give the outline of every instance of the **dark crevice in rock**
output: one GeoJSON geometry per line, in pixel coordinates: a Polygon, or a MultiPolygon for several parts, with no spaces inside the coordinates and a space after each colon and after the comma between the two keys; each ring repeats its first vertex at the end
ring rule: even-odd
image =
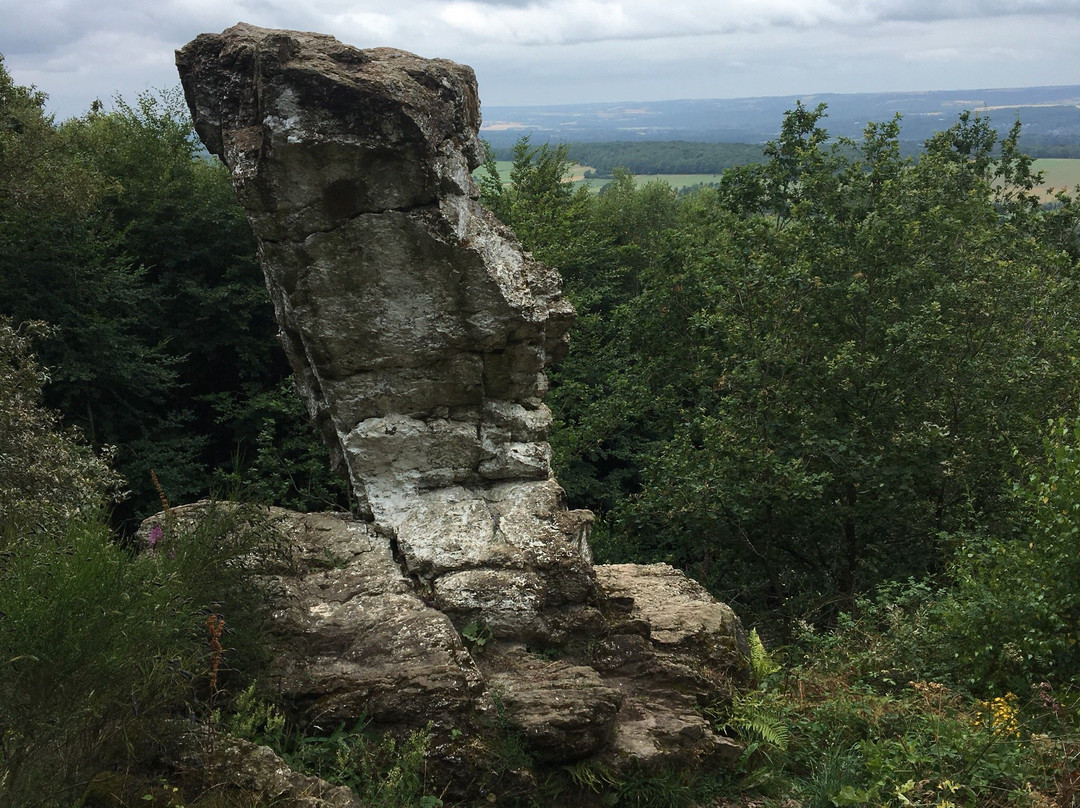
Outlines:
{"type": "Polygon", "coordinates": [[[289,245],[301,247],[307,244],[312,238],[333,233],[346,226],[350,223],[365,216],[377,216],[393,214],[405,214],[422,213],[426,211],[437,210],[439,205],[438,200],[426,203],[419,203],[401,207],[390,207],[377,209],[356,211],[340,217],[332,217],[332,222],[325,227],[311,230],[301,235],[296,235],[278,238],[263,237],[259,240],[264,244],[275,245],[289,245]]]}

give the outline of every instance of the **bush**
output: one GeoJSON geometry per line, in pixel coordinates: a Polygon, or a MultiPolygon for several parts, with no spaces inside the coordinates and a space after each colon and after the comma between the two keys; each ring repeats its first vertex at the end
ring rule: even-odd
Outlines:
{"type": "Polygon", "coordinates": [[[235,711],[226,719],[224,727],[233,735],[272,748],[296,770],[317,776],[334,784],[347,786],[372,808],[436,808],[443,804],[440,798],[427,793],[425,779],[425,758],[431,743],[431,726],[411,733],[401,743],[390,734],[376,735],[368,731],[363,720],[348,730],[343,724],[329,734],[305,734],[289,726],[283,713],[274,705],[259,698],[254,684],[236,698],[233,706],[235,711]]]}
{"type": "MultiPolygon", "coordinates": [[[[806,808],[852,805],[895,806],[998,806],[1069,805],[1076,777],[1077,723],[1079,717],[1075,695],[1045,683],[1018,695],[1009,693],[982,701],[958,688],[913,673],[907,653],[918,646],[917,638],[926,627],[926,591],[916,586],[913,592],[901,592],[892,615],[897,621],[910,614],[921,627],[892,643],[889,623],[880,612],[885,602],[866,604],[858,617],[845,616],[835,630],[823,635],[808,630],[786,652],[798,664],[768,677],[758,691],[738,696],[729,715],[718,715],[720,727],[738,736],[747,746],[733,791],[758,790],[795,799],[806,808]]],[[[932,645],[924,645],[922,652],[933,660],[932,645]]]]}
{"type": "Polygon", "coordinates": [[[152,547],[126,548],[116,543],[102,517],[104,504],[118,492],[120,480],[103,457],[81,444],[77,432],[60,430],[56,416],[39,404],[44,375],[30,354],[29,336],[44,332],[41,326],[14,327],[0,318],[0,804],[26,806],[70,805],[95,772],[118,761],[136,762],[154,753],[172,718],[209,705],[209,698],[243,667],[251,672],[261,661],[262,592],[251,568],[277,549],[275,540],[251,509],[206,505],[195,520],[180,521],[169,511],[148,539],[152,547]],[[207,635],[208,615],[218,633],[207,635]]]}
{"type": "Polygon", "coordinates": [[[246,510],[207,505],[203,518],[189,526],[167,521],[152,551],[133,554],[116,544],[102,521],[71,520],[63,531],[25,534],[9,544],[0,566],[0,803],[25,806],[69,805],[82,787],[100,770],[124,761],[134,765],[156,754],[176,718],[193,713],[209,716],[216,694],[257,671],[263,652],[261,593],[249,566],[262,557],[271,537],[246,510]],[[208,618],[217,632],[208,634],[208,618]]]}
{"type": "Polygon", "coordinates": [[[1059,683],[1077,680],[1080,663],[1078,623],[1080,616],[1080,592],[1075,585],[1080,578],[1080,421],[1073,424],[1060,420],[1049,423],[1044,439],[1046,458],[1044,467],[1030,472],[1026,481],[1014,488],[1021,512],[1013,535],[969,538],[959,547],[953,566],[954,586],[938,608],[943,637],[963,661],[964,685],[991,694],[1025,691],[1043,680],[1059,683]]]}
{"type": "Polygon", "coordinates": [[[159,564],[151,560],[132,561],[113,541],[101,523],[76,520],[62,533],[14,543],[0,568],[0,706],[0,804],[32,806],[71,803],[79,787],[104,766],[129,756],[140,757],[136,744],[144,744],[160,729],[161,715],[185,701],[188,677],[205,667],[197,646],[190,641],[193,611],[176,586],[168,586],[159,564]]]}
{"type": "Polygon", "coordinates": [[[57,416],[40,405],[42,387],[47,377],[31,355],[31,339],[48,334],[48,328],[42,323],[28,323],[16,329],[7,318],[0,317],[0,552],[16,536],[26,531],[55,532],[68,520],[93,516],[109,501],[119,498],[121,479],[109,468],[110,450],[98,455],[82,444],[77,430],[60,430],[57,416]]]}

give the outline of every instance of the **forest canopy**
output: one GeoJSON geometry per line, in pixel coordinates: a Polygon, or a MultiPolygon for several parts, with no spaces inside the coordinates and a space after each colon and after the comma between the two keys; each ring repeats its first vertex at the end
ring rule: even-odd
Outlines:
{"type": "Polygon", "coordinates": [[[661,183],[635,188],[625,173],[595,198],[560,181],[568,158],[567,149],[519,143],[511,184],[504,187],[490,171],[483,183],[485,200],[540,257],[559,267],[580,313],[570,357],[555,374],[551,402],[557,418],[558,476],[576,504],[596,509],[607,528],[600,545],[616,559],[664,559],[694,572],[725,597],[762,613],[831,614],[883,581],[942,572],[959,537],[1008,530],[1017,517],[1013,485],[1043,459],[1042,432],[1048,421],[1077,415],[1078,232],[1076,200],[1064,194],[1051,207],[1040,204],[1030,159],[1017,150],[1018,125],[1001,143],[983,120],[967,115],[928,142],[918,161],[900,156],[900,120],[870,126],[862,143],[833,142],[822,125],[826,110],[799,107],[786,117],[780,139],[766,147],[763,162],[728,170],[719,187],[681,198],[661,183]]]}
{"type": "Polygon", "coordinates": [[[159,500],[148,473],[154,468],[174,501],[191,500],[241,482],[264,496],[302,508],[344,504],[343,486],[326,471],[325,454],[288,382],[288,370],[256,257],[254,240],[222,164],[208,158],[196,138],[179,90],[144,94],[132,105],[120,99],[109,112],[97,103],[85,116],[58,124],[45,114],[43,93],[15,85],[0,61],[0,313],[15,322],[44,321],[50,330],[34,347],[49,375],[45,402],[62,413],[67,426],[79,428],[94,447],[114,446],[117,467],[133,492],[116,513],[121,520],[150,515],[159,500]]]}

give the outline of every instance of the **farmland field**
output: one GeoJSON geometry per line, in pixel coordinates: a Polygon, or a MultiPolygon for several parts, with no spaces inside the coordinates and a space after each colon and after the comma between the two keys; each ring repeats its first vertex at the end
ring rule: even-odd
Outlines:
{"type": "MultiPolygon", "coordinates": [[[[662,181],[677,189],[689,187],[705,183],[715,183],[720,181],[721,174],[656,174],[654,175],[635,175],[633,179],[636,185],[642,185],[654,181],[662,181]]],[[[587,184],[592,191],[597,191],[610,182],[609,178],[580,179],[579,181],[587,184]]]]}
{"type": "MultiPolygon", "coordinates": [[[[1080,159],[1052,158],[1034,160],[1034,169],[1045,173],[1044,188],[1064,189],[1071,190],[1080,183],[1080,159]]],[[[634,182],[640,185],[655,180],[664,181],[676,188],[683,188],[705,183],[714,183],[719,181],[721,174],[658,174],[656,175],[634,175],[634,182]]],[[[571,167],[570,181],[576,184],[585,183],[595,192],[608,183],[609,179],[594,178],[586,180],[583,173],[590,167],[575,165],[571,167]]],[[[509,182],[512,161],[497,161],[497,167],[504,182],[509,182]]]]}
{"type": "MultiPolygon", "coordinates": [[[[664,181],[676,188],[682,188],[704,183],[718,182],[721,175],[717,174],[659,174],[655,175],[634,175],[635,184],[641,185],[654,180],[664,181]]],[[[591,167],[575,164],[571,166],[568,179],[576,184],[586,183],[592,191],[597,191],[610,182],[610,178],[602,178],[584,179],[584,175],[591,167]]],[[[512,161],[496,161],[497,168],[504,183],[509,183],[512,166],[512,161]]]]}
{"type": "Polygon", "coordinates": [[[1047,158],[1034,160],[1034,169],[1045,173],[1044,187],[1049,188],[1072,190],[1076,185],[1080,184],[1080,159],[1047,158]]]}

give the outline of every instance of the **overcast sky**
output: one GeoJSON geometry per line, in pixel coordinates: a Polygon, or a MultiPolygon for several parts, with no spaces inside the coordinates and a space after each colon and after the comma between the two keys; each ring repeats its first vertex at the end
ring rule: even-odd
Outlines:
{"type": "Polygon", "coordinates": [[[0,50],[16,83],[33,84],[50,95],[49,109],[60,119],[82,114],[96,97],[108,103],[116,94],[132,101],[143,90],[176,86],[173,52],[201,32],[218,32],[237,22],[323,32],[360,47],[391,46],[471,64],[477,72],[482,102],[491,106],[853,92],[908,91],[1080,84],[1080,0],[0,0],[0,50]]]}

